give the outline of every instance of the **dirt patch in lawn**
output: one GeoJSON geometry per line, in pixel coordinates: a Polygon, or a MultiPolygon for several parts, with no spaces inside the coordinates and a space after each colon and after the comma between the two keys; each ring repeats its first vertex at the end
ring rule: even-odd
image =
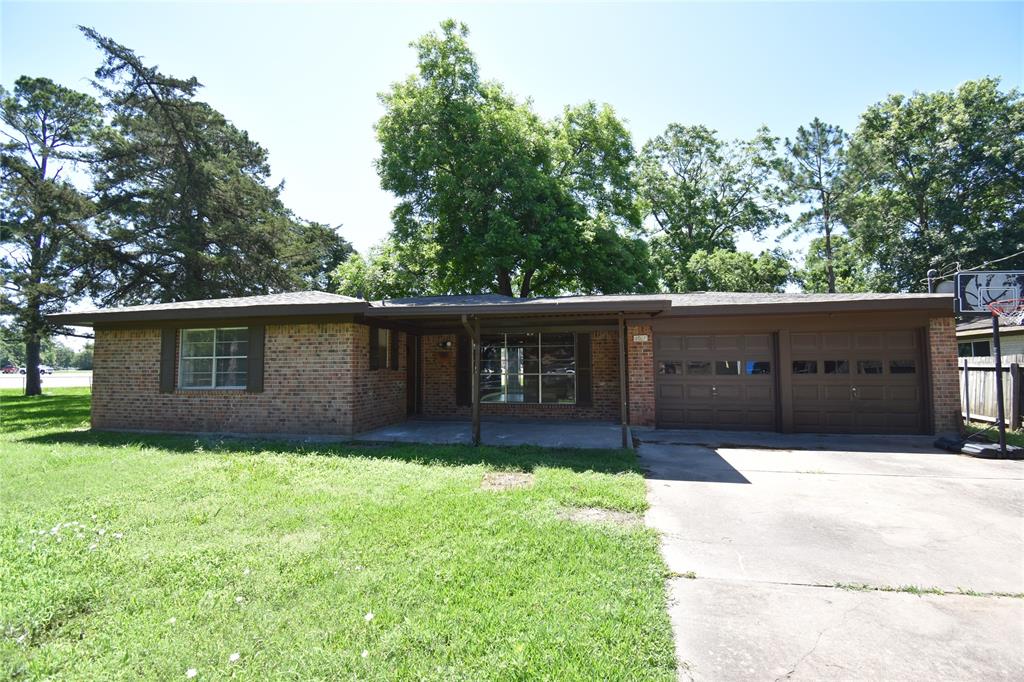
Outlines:
{"type": "Polygon", "coordinates": [[[611,523],[626,526],[639,525],[642,521],[641,516],[634,513],[589,507],[577,508],[567,509],[559,513],[559,518],[566,520],[583,523],[611,523]]]}
{"type": "Polygon", "coordinates": [[[492,491],[501,491],[528,487],[532,485],[534,481],[534,477],[532,473],[510,472],[487,472],[484,475],[481,485],[481,489],[492,491]]]}

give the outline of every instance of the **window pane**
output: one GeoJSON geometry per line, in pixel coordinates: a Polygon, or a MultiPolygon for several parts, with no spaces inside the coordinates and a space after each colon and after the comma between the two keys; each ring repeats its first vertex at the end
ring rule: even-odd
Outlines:
{"type": "Polygon", "coordinates": [[[481,374],[500,374],[502,370],[502,366],[500,356],[496,358],[482,356],[481,361],[481,374]]]}
{"type": "Polygon", "coordinates": [[[748,360],[746,363],[746,371],[748,375],[771,375],[771,361],[756,361],[748,360]]]}
{"type": "Polygon", "coordinates": [[[711,363],[708,361],[699,361],[691,360],[686,362],[686,370],[688,375],[711,375],[711,363]]]}
{"type": "Polygon", "coordinates": [[[224,339],[222,335],[218,332],[216,347],[216,355],[221,356],[246,356],[248,353],[248,339],[238,340],[224,339]]]}
{"type": "Polygon", "coordinates": [[[573,346],[575,342],[574,335],[573,333],[544,333],[542,336],[542,344],[544,347],[560,345],[565,346],[573,346]]]}
{"type": "Polygon", "coordinates": [[[817,374],[817,361],[807,360],[797,360],[792,362],[792,374],[817,374]]]}
{"type": "Polygon", "coordinates": [[[504,345],[504,334],[481,334],[481,343],[482,349],[486,350],[488,347],[499,348],[504,345]]]}
{"type": "Polygon", "coordinates": [[[500,374],[488,374],[481,376],[480,383],[480,396],[481,402],[491,403],[496,402],[504,402],[504,393],[503,389],[502,378],[500,374]]]}
{"type": "Polygon", "coordinates": [[[505,349],[504,353],[503,372],[507,374],[520,374],[524,373],[523,349],[514,347],[505,349]]]}
{"type": "Polygon", "coordinates": [[[973,355],[976,357],[986,357],[991,355],[990,345],[990,341],[973,342],[973,355]]]}
{"type": "Polygon", "coordinates": [[[916,373],[916,364],[914,360],[890,360],[890,374],[912,374],[916,373]]]}
{"type": "Polygon", "coordinates": [[[182,359],[181,364],[181,387],[212,387],[212,377],[213,359],[182,359]]]}
{"type": "Polygon", "coordinates": [[[879,360],[857,360],[857,373],[865,375],[878,375],[883,373],[883,363],[879,360]]]}
{"type": "Polygon", "coordinates": [[[537,346],[526,346],[518,349],[521,353],[523,364],[523,372],[529,374],[535,374],[540,372],[540,352],[537,346]]]}
{"type": "Polygon", "coordinates": [[[538,337],[537,333],[521,333],[513,334],[511,333],[506,335],[507,343],[508,347],[537,346],[538,344],[538,337]]]}
{"type": "Polygon", "coordinates": [[[658,373],[664,375],[673,375],[682,374],[682,363],[678,362],[669,362],[661,361],[658,366],[658,373]]]}
{"type": "Polygon", "coordinates": [[[570,375],[544,375],[542,378],[542,399],[544,403],[575,403],[575,377],[570,375]]]}
{"type": "Polygon", "coordinates": [[[382,368],[386,368],[390,367],[390,359],[389,355],[390,345],[388,342],[389,338],[389,330],[377,328],[377,347],[378,367],[382,368]]]}
{"type": "Polygon", "coordinates": [[[215,330],[184,330],[182,333],[182,356],[187,358],[190,357],[209,357],[213,355],[215,330]]]}
{"type": "Polygon", "coordinates": [[[547,374],[564,374],[575,373],[575,369],[574,346],[547,346],[547,335],[545,335],[543,341],[541,364],[541,372],[547,374]]]}
{"type": "Polygon", "coordinates": [[[972,357],[972,343],[958,343],[958,355],[961,357],[972,357]]]}
{"type": "Polygon", "coordinates": [[[738,375],[740,372],[740,361],[715,361],[715,375],[738,375]]]}
{"type": "Polygon", "coordinates": [[[824,374],[840,374],[842,375],[849,374],[850,369],[848,360],[824,360],[824,374]]]}

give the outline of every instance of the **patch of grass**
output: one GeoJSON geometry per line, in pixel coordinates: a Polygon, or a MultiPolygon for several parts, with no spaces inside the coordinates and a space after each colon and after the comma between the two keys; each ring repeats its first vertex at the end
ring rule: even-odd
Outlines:
{"type": "Polygon", "coordinates": [[[870,591],[907,593],[921,596],[926,594],[937,595],[946,595],[957,594],[966,596],[987,597],[1024,598],[1024,593],[990,592],[982,592],[958,587],[956,592],[948,591],[938,587],[923,587],[914,585],[892,586],[884,585],[878,586],[861,583],[842,583],[836,582],[832,587],[850,591],[870,591]]]}
{"type": "Polygon", "coordinates": [[[673,679],[676,665],[665,603],[664,572],[655,534],[642,526],[573,523],[558,516],[567,505],[636,513],[645,510],[644,483],[632,452],[451,447],[326,445],[87,432],[89,389],[52,389],[41,399],[0,392],[0,677],[17,678],[177,678],[193,667],[204,677],[360,679],[673,679]],[[493,493],[479,488],[487,471],[532,472],[535,485],[493,493]]]}
{"type": "MultiPolygon", "coordinates": [[[[998,442],[998,430],[994,424],[989,423],[972,421],[967,424],[967,431],[971,433],[982,432],[993,442],[998,442]]],[[[1014,445],[1020,447],[1024,447],[1024,431],[1015,431],[1007,429],[1006,434],[1006,440],[1008,445],[1014,445]]]]}
{"type": "Polygon", "coordinates": [[[697,574],[693,571],[687,571],[682,573],[673,571],[668,571],[666,574],[666,579],[683,578],[692,580],[697,578],[697,574]]]}

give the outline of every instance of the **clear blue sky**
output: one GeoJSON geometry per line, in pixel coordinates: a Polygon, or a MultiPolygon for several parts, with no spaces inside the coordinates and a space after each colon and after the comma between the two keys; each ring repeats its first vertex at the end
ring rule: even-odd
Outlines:
{"type": "Polygon", "coordinates": [[[407,44],[448,16],[467,22],[484,77],[500,80],[518,95],[531,97],[542,115],[556,115],[563,105],[592,99],[612,104],[629,123],[637,146],[672,122],[708,124],[728,137],[749,136],[762,123],[783,137],[816,115],[852,130],[862,109],[891,93],[952,88],[964,80],[988,75],[1001,77],[1005,87],[1020,87],[1024,65],[1024,3],[807,4],[803,3],[518,4],[162,3],[1,3],[0,83],[7,87],[21,74],[45,76],[86,91],[100,56],[74,28],[86,23],[132,48],[166,72],[178,76],[196,75],[206,87],[200,95],[269,149],[275,178],[286,180],[285,202],[302,217],[341,226],[343,235],[363,250],[388,232],[392,198],[380,189],[372,164],[377,152],[372,126],[382,113],[375,94],[412,72],[415,59],[407,44]]]}

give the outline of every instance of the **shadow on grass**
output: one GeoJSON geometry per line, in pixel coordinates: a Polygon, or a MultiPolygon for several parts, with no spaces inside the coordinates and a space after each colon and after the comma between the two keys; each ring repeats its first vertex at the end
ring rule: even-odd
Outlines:
{"type": "Polygon", "coordinates": [[[105,447],[144,447],[185,454],[198,452],[246,454],[267,453],[307,456],[364,457],[442,466],[463,466],[481,464],[494,468],[519,471],[531,471],[538,467],[564,468],[579,472],[588,471],[613,474],[624,473],[643,473],[634,454],[630,451],[557,449],[523,446],[512,447],[422,444],[379,444],[307,442],[252,438],[127,433],[83,430],[55,432],[29,436],[17,440],[26,443],[105,447]]]}
{"type": "Polygon", "coordinates": [[[91,396],[86,389],[71,389],[66,392],[46,393],[42,395],[29,397],[11,392],[0,393],[0,427],[7,434],[19,431],[46,428],[75,428],[88,423],[90,416],[90,406],[91,396]]]}

